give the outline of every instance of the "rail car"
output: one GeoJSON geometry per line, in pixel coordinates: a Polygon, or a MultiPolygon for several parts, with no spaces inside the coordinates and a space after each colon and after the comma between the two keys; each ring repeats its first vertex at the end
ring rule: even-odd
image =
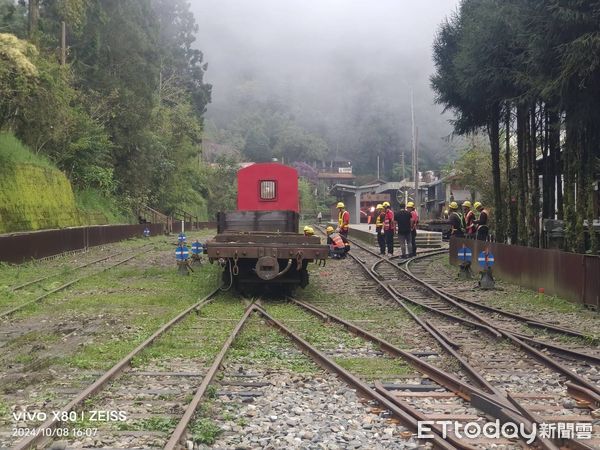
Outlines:
{"type": "Polygon", "coordinates": [[[217,214],[217,235],[206,243],[205,251],[211,263],[218,262],[223,269],[222,277],[225,288],[233,287],[239,291],[246,292],[255,290],[289,294],[296,286],[305,287],[309,284],[308,263],[325,260],[328,254],[328,247],[321,244],[319,237],[299,235],[299,204],[298,173],[294,168],[276,163],[257,163],[241,169],[237,173],[238,190],[236,211],[221,212],[217,214]]]}

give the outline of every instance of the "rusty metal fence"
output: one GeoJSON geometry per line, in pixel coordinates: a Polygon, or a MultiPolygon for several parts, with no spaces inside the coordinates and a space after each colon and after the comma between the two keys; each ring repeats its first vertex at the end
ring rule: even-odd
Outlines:
{"type": "Polygon", "coordinates": [[[472,269],[479,268],[477,258],[481,251],[487,250],[494,254],[495,262],[493,270],[494,275],[506,281],[528,288],[536,290],[543,288],[545,293],[559,296],[574,302],[581,303],[596,310],[600,309],[600,256],[570,253],[557,250],[534,248],[473,240],[453,237],[450,242],[450,264],[459,265],[458,250],[464,246],[471,249],[473,257],[472,269]]]}
{"type": "Polygon", "coordinates": [[[86,249],[91,247],[135,237],[142,237],[144,228],[148,227],[152,235],[162,234],[165,230],[165,225],[160,223],[134,225],[107,225],[71,228],[48,230],[0,235],[0,261],[15,263],[21,263],[33,259],[38,259],[63,253],[86,249]]]}

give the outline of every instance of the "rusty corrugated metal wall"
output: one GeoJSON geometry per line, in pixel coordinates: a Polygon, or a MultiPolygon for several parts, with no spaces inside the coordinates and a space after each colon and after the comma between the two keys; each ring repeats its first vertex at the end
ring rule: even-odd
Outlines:
{"type": "Polygon", "coordinates": [[[0,236],[0,261],[15,263],[21,263],[33,259],[37,259],[105,244],[115,242],[134,237],[141,237],[144,229],[148,227],[152,235],[164,234],[164,224],[140,224],[138,225],[112,225],[81,227],[8,234],[0,236]]]}
{"type": "Polygon", "coordinates": [[[487,249],[494,255],[495,259],[493,270],[494,275],[506,281],[535,290],[544,288],[545,293],[562,297],[575,302],[583,304],[600,310],[600,256],[570,253],[557,250],[542,249],[457,238],[452,238],[450,242],[450,263],[456,265],[460,263],[457,256],[458,250],[464,246],[470,248],[473,254],[472,268],[475,271],[480,269],[477,258],[480,252],[487,249]]]}

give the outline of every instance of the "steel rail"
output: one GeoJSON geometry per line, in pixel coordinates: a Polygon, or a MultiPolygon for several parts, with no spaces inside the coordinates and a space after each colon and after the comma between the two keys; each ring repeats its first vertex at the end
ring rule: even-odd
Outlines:
{"type": "MultiPolygon", "coordinates": [[[[393,396],[393,395],[390,391],[386,389],[380,381],[375,381],[375,391],[402,410],[409,414],[414,416],[419,422],[423,422],[427,421],[426,415],[417,410],[407,403],[393,396]]],[[[444,435],[440,426],[433,423],[432,427],[432,431],[441,438],[446,440],[459,448],[471,450],[478,450],[477,448],[460,441],[454,436],[450,434],[444,435]]]]}
{"type": "Polygon", "coordinates": [[[32,280],[16,286],[9,289],[14,292],[23,288],[47,279],[75,271],[106,260],[120,255],[125,251],[121,251],[108,256],[103,257],[99,259],[94,260],[69,269],[67,271],[63,271],[52,274],[32,280]]]}
{"type": "MultiPolygon", "coordinates": [[[[503,336],[522,348],[527,352],[538,359],[545,365],[552,368],[578,384],[600,395],[600,389],[551,358],[532,347],[525,341],[534,341],[535,345],[545,346],[556,351],[562,351],[572,356],[579,356],[585,359],[590,359],[595,361],[596,357],[560,347],[552,346],[539,341],[536,341],[518,334],[514,334],[511,332],[502,328],[496,328],[503,336]]],[[[449,313],[409,298],[401,295],[394,288],[390,288],[393,292],[420,307],[443,316],[450,319],[472,325],[472,321],[449,313]]],[[[446,341],[445,336],[439,336],[446,341]]]]}
{"type": "MultiPolygon", "coordinates": [[[[61,416],[63,412],[67,414],[81,405],[85,400],[98,392],[109,382],[130,365],[131,360],[161,336],[193,311],[196,311],[212,301],[213,298],[220,290],[217,288],[199,301],[187,308],[161,327],[148,338],[101,376],[94,382],[81,392],[65,406],[59,410],[61,416]]],[[[24,440],[16,443],[12,450],[26,450],[50,441],[51,437],[45,434],[53,434],[48,431],[54,428],[61,422],[53,417],[41,424],[36,430],[36,434],[28,437],[24,440]]]]}
{"type": "MultiPolygon", "coordinates": [[[[415,281],[427,289],[432,293],[473,317],[497,332],[523,350],[540,361],[545,365],[557,371],[567,378],[584,387],[600,395],[600,388],[589,382],[582,377],[574,373],[557,361],[542,353],[516,336],[512,332],[499,328],[478,314],[449,297],[444,293],[428,283],[420,279],[409,271],[403,268],[396,266],[408,276],[415,281]]],[[[439,313],[451,317],[455,321],[457,316],[452,315],[436,309],[439,313]]],[[[372,278],[385,287],[389,293],[389,287],[374,277],[372,278]]],[[[394,264],[388,261],[392,266],[394,264]]],[[[371,252],[368,248],[366,251],[371,252]]],[[[355,259],[357,258],[350,254],[355,259]]],[[[363,263],[361,266],[365,267],[363,263]]]]}
{"type": "MultiPolygon", "coordinates": [[[[396,397],[390,391],[385,388],[381,382],[375,381],[375,390],[390,400],[401,408],[410,408],[410,405],[396,397]]],[[[532,422],[529,421],[520,416],[515,416],[509,412],[505,411],[503,417],[506,419],[511,419],[512,423],[521,423],[527,428],[528,434],[532,435],[532,422]]],[[[536,441],[546,450],[560,450],[545,439],[536,437],[536,441]]],[[[440,428],[434,424],[432,424],[432,430],[447,440],[455,440],[454,435],[448,434],[444,437],[440,428]]],[[[426,421],[427,419],[425,415],[418,413],[420,416],[419,421],[426,421]]]]}
{"type": "Polygon", "coordinates": [[[600,395],[597,394],[583,387],[567,382],[566,384],[568,393],[573,397],[581,401],[586,402],[592,405],[596,408],[600,408],[600,395]]]}
{"type": "Polygon", "coordinates": [[[600,365],[600,357],[586,353],[584,353],[565,347],[537,340],[526,335],[509,330],[503,329],[499,327],[498,329],[506,331],[508,333],[510,333],[526,342],[536,346],[545,348],[554,352],[562,354],[566,356],[578,359],[585,360],[600,365]]]}
{"type": "Polygon", "coordinates": [[[503,393],[496,388],[475,369],[450,345],[446,341],[443,336],[441,336],[407,306],[390,286],[378,279],[378,277],[370,271],[366,264],[360,261],[356,256],[349,254],[363,269],[366,273],[388,293],[390,297],[404,309],[411,318],[433,337],[437,340],[439,344],[459,362],[467,373],[481,385],[485,387],[490,392],[495,394],[497,401],[506,406],[508,405],[508,401],[504,399],[503,393]]]}
{"type": "MultiPolygon", "coordinates": [[[[553,324],[524,316],[519,314],[506,311],[487,305],[478,303],[473,301],[449,292],[441,288],[434,288],[436,289],[457,301],[464,303],[468,305],[501,315],[523,322],[527,325],[537,328],[541,328],[567,335],[584,339],[589,340],[593,343],[597,343],[600,339],[593,336],[587,335],[576,330],[557,326],[553,324]]],[[[410,270],[410,265],[413,261],[422,259],[435,255],[418,255],[406,261],[405,267],[408,272],[415,276],[410,270]]],[[[369,251],[369,249],[364,250],[369,251]]]]}
{"type": "MultiPolygon", "coordinates": [[[[480,304],[448,292],[440,288],[433,287],[434,289],[455,300],[482,309],[512,318],[525,323],[533,327],[547,329],[559,333],[592,341],[592,343],[596,342],[600,339],[586,335],[578,331],[562,327],[559,327],[553,324],[522,316],[521,315],[502,310],[486,305],[480,304]]],[[[414,261],[446,253],[448,249],[440,250],[426,254],[421,254],[403,261],[396,265],[390,260],[399,258],[396,256],[389,259],[382,258],[375,252],[367,247],[352,240],[353,244],[380,259],[373,266],[385,262],[401,270],[407,271],[421,283],[429,289],[429,284],[420,279],[410,272],[410,264],[414,261]],[[401,263],[406,269],[401,268],[401,263]]]]}
{"type": "MultiPolygon", "coordinates": [[[[377,344],[382,350],[394,355],[402,358],[409,362],[413,368],[427,376],[440,385],[467,401],[471,401],[474,396],[484,399],[490,403],[505,408],[512,408],[508,405],[500,404],[496,398],[480,389],[457,378],[450,373],[446,372],[427,362],[422,360],[416,356],[397,347],[387,341],[348,321],[308,303],[293,298],[289,298],[293,303],[303,308],[320,317],[326,317],[327,321],[331,321],[342,325],[354,334],[377,344]]],[[[483,411],[488,413],[491,411],[485,410],[483,411]]],[[[517,413],[517,411],[513,409],[513,412],[517,413]]]]}
{"type": "MultiPolygon", "coordinates": [[[[268,314],[268,312],[259,306],[255,306],[257,312],[264,317],[266,321],[278,329],[284,334],[294,341],[302,350],[310,355],[321,367],[330,372],[336,374],[363,395],[377,402],[388,410],[409,428],[416,431],[418,428],[417,412],[407,413],[385,397],[370,388],[370,386],[333,361],[320,351],[268,314]]],[[[456,446],[449,442],[444,441],[440,436],[436,435],[432,439],[436,448],[447,450],[452,450],[465,447],[460,446],[456,446]]]]}
{"type": "Polygon", "coordinates": [[[184,414],[164,447],[165,450],[175,450],[184,436],[188,426],[208,387],[213,380],[227,352],[252,313],[255,311],[255,304],[250,304],[242,317],[223,345],[219,353],[208,371],[205,375],[192,400],[187,406],[184,414]]]}
{"type": "MultiPolygon", "coordinates": [[[[123,264],[143,254],[145,250],[137,253],[112,265],[106,267],[94,273],[82,276],[64,284],[30,301],[24,303],[6,311],[0,312],[0,319],[5,318],[35,303],[39,302],[45,298],[53,294],[61,291],[85,279],[102,273],[108,270],[123,264]]],[[[148,247],[148,245],[143,247],[144,249],[148,247]]]]}
{"type": "MultiPolygon", "coordinates": [[[[581,442],[569,438],[565,439],[546,439],[548,438],[541,439],[537,439],[541,443],[546,450],[560,450],[559,444],[555,442],[559,440],[563,440],[568,449],[594,450],[592,448],[581,442]]],[[[531,411],[521,404],[507,391],[507,397],[509,400],[529,422],[539,425],[540,421],[531,411]]],[[[528,433],[531,433],[531,428],[529,426],[528,433]]]]}

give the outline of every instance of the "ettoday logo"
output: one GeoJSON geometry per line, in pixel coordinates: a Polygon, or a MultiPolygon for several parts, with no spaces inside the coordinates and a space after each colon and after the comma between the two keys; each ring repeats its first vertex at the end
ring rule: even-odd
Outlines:
{"type": "Polygon", "coordinates": [[[444,440],[451,431],[458,438],[476,439],[482,437],[490,439],[519,439],[531,444],[538,438],[592,439],[592,423],[543,423],[539,424],[533,423],[529,431],[523,422],[518,424],[511,422],[501,424],[499,420],[482,424],[478,422],[469,422],[465,424],[449,420],[447,421],[419,421],[417,438],[422,439],[431,439],[435,435],[431,433],[434,428],[439,431],[444,440]]]}

